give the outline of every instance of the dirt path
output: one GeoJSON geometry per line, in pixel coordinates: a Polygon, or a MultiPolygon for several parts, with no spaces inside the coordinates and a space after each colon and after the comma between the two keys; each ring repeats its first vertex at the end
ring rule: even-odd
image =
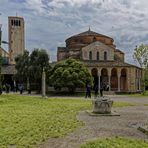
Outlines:
{"type": "Polygon", "coordinates": [[[148,124],[148,106],[144,106],[143,104],[148,104],[148,98],[138,98],[118,97],[114,97],[114,101],[132,102],[137,104],[136,106],[126,107],[115,108],[112,110],[117,112],[121,115],[119,116],[106,117],[104,116],[98,117],[90,116],[84,111],[79,113],[77,117],[78,119],[79,120],[84,122],[85,126],[76,130],[72,133],[64,137],[60,138],[50,138],[43,144],[38,147],[43,148],[79,148],[80,144],[87,141],[88,140],[96,138],[110,137],[113,136],[120,136],[129,137],[148,140],[148,137],[144,134],[137,130],[138,125],[143,125],[148,124]]]}

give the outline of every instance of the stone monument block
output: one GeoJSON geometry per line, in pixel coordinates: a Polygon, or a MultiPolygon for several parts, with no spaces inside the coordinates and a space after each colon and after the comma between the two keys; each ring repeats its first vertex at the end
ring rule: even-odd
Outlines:
{"type": "Polygon", "coordinates": [[[97,97],[96,99],[92,100],[93,108],[93,113],[104,114],[110,114],[111,112],[111,108],[113,104],[113,102],[110,98],[106,97],[97,97]]]}

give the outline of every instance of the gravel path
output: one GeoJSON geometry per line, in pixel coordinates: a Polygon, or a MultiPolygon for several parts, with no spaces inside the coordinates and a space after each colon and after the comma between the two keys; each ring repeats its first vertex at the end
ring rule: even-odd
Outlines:
{"type": "Polygon", "coordinates": [[[97,138],[101,138],[115,136],[129,137],[148,140],[148,138],[146,135],[139,131],[137,129],[138,126],[148,124],[148,106],[144,106],[144,104],[148,104],[148,98],[131,98],[123,96],[117,97],[119,96],[111,96],[111,97],[114,101],[118,101],[135,103],[137,104],[136,106],[126,107],[113,108],[113,111],[115,111],[121,115],[119,116],[110,116],[112,117],[106,116],[98,116],[100,117],[89,116],[85,111],[81,112],[77,115],[78,120],[83,121],[86,125],[74,131],[74,132],[64,137],[60,138],[50,138],[43,144],[38,147],[43,148],[79,148],[80,144],[81,144],[89,140],[97,138]]]}

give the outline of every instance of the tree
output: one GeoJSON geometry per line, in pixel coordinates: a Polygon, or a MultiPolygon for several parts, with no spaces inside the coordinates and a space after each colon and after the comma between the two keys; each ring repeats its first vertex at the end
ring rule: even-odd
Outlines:
{"type": "Polygon", "coordinates": [[[138,48],[136,45],[136,48],[134,50],[133,57],[135,60],[136,61],[137,61],[141,68],[147,68],[148,66],[148,45],[141,44],[138,48]]]}
{"type": "Polygon", "coordinates": [[[45,68],[45,70],[49,68],[49,58],[47,53],[46,50],[40,49],[35,49],[30,55],[28,51],[25,51],[23,55],[21,55],[17,56],[15,60],[16,62],[16,66],[15,66],[17,70],[17,75],[16,75],[19,79],[20,80],[24,82],[27,82],[27,86],[29,85],[30,87],[29,82],[35,82],[39,82],[40,86],[39,84],[39,89],[41,89],[40,84],[41,86],[41,80],[43,68],[45,68]]]}
{"type": "Polygon", "coordinates": [[[58,62],[51,70],[48,74],[49,78],[49,83],[56,89],[61,90],[61,88],[66,87],[70,92],[74,92],[77,87],[85,87],[86,84],[92,84],[92,77],[88,70],[84,65],[84,64],[71,58],[64,61],[58,62]]]}
{"type": "Polygon", "coordinates": [[[136,47],[133,54],[133,58],[134,58],[137,63],[138,61],[138,65],[139,64],[141,68],[144,68],[145,76],[143,81],[144,81],[146,89],[148,86],[148,74],[147,76],[148,72],[148,45],[140,44],[142,45],[137,46],[139,47],[136,46],[136,47]]]}
{"type": "Polygon", "coordinates": [[[46,51],[47,50],[41,49],[36,49],[31,53],[30,58],[30,64],[31,62],[30,70],[32,79],[36,82],[39,82],[41,85],[41,80],[43,69],[44,68],[46,72],[49,67],[50,69],[49,61],[49,57],[46,51]]]}
{"type": "Polygon", "coordinates": [[[17,70],[17,76],[20,80],[21,81],[27,80],[30,76],[30,70],[29,72],[30,63],[30,59],[29,52],[26,50],[25,50],[23,55],[18,55],[15,59],[16,64],[15,67],[17,70]]]}

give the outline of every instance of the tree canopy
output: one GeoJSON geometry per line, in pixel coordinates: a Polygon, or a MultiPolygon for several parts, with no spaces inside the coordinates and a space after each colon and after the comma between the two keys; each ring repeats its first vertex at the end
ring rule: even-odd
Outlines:
{"type": "Polygon", "coordinates": [[[134,50],[133,57],[135,60],[136,61],[137,61],[140,66],[140,67],[144,68],[148,68],[148,45],[140,44],[142,45],[136,46],[136,48],[134,50]]]}
{"type": "Polygon", "coordinates": [[[30,59],[29,52],[26,50],[25,50],[23,55],[18,55],[15,59],[16,65],[15,66],[17,70],[17,77],[21,80],[19,81],[23,81],[27,79],[27,77],[30,77],[29,67],[30,65],[30,59]]]}
{"type": "Polygon", "coordinates": [[[16,76],[19,80],[20,81],[24,82],[25,81],[34,82],[38,82],[40,85],[41,81],[43,67],[44,68],[46,69],[49,68],[49,57],[46,51],[47,50],[41,49],[35,49],[30,55],[28,51],[25,51],[23,55],[19,55],[15,58],[16,66],[15,66],[17,70],[17,74],[16,76]]]}
{"type": "Polygon", "coordinates": [[[92,84],[92,77],[89,72],[87,68],[84,65],[84,64],[79,61],[70,58],[64,61],[58,62],[52,69],[49,73],[49,84],[53,84],[51,85],[56,89],[62,90],[61,89],[61,88],[66,87],[70,92],[74,92],[76,88],[85,87],[86,84],[92,84]]]}
{"type": "Polygon", "coordinates": [[[133,57],[135,60],[136,61],[137,61],[141,68],[144,68],[145,73],[144,80],[143,80],[145,84],[145,86],[148,90],[148,45],[141,44],[140,46],[139,44],[139,46],[135,48],[133,55],[133,57]]]}
{"type": "Polygon", "coordinates": [[[46,51],[47,50],[41,49],[35,49],[30,55],[30,64],[31,62],[30,66],[29,71],[30,69],[32,80],[33,78],[36,82],[37,81],[41,78],[43,69],[44,67],[45,69],[49,67],[49,57],[46,51]]]}

